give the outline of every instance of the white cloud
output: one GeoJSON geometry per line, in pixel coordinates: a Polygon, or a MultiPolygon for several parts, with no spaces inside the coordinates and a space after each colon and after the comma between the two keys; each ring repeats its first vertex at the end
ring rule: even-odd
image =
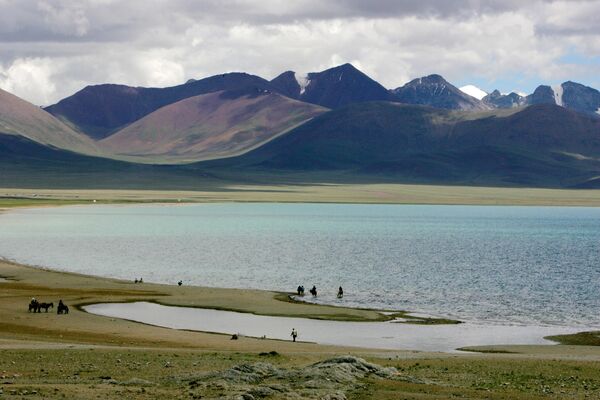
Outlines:
{"type": "Polygon", "coordinates": [[[443,2],[424,0],[417,2],[391,1],[365,2],[361,0],[301,0],[292,3],[281,0],[207,0],[200,2],[185,0],[155,0],[150,2],[103,0],[46,0],[35,2],[0,0],[0,65],[4,65],[0,86],[36,103],[47,104],[69,95],[87,85],[107,82],[144,86],[165,86],[224,72],[243,71],[270,78],[286,70],[317,71],[349,61],[388,88],[393,88],[422,75],[438,73],[455,83],[476,83],[489,92],[498,84],[501,91],[509,91],[515,87],[529,90],[541,83],[554,83],[569,79],[600,87],[598,65],[590,62],[586,65],[564,60],[564,56],[574,52],[591,60],[600,56],[600,25],[595,21],[600,12],[600,1],[534,1],[450,0],[443,2]]]}
{"type": "Polygon", "coordinates": [[[0,87],[10,92],[35,104],[42,105],[48,104],[56,97],[56,86],[52,78],[52,74],[55,67],[53,60],[41,58],[27,58],[25,59],[16,59],[9,67],[3,68],[0,64],[0,87]]]}

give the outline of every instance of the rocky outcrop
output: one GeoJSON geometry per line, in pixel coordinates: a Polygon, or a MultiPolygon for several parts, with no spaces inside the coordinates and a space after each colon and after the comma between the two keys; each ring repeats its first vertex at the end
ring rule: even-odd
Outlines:
{"type": "Polygon", "coordinates": [[[501,94],[499,90],[495,90],[483,98],[482,101],[486,104],[495,108],[513,108],[523,106],[526,104],[526,97],[520,95],[514,92],[507,94],[501,94]]]}
{"type": "Polygon", "coordinates": [[[345,400],[347,392],[361,387],[363,378],[368,378],[401,380],[418,384],[426,383],[410,376],[401,374],[393,367],[383,367],[352,356],[341,356],[296,369],[287,369],[278,367],[270,363],[261,362],[250,364],[242,364],[224,371],[205,374],[190,379],[188,383],[192,398],[214,398],[242,400],[250,400],[269,397],[293,399],[316,399],[345,400]]]}

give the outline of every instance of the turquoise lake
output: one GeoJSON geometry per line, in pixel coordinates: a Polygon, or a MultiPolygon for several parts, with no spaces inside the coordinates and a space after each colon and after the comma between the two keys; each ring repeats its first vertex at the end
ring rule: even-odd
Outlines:
{"type": "Polygon", "coordinates": [[[421,313],[452,317],[476,323],[521,324],[579,327],[600,327],[600,208],[546,207],[293,204],[232,204],[88,206],[14,210],[0,215],[0,256],[17,262],[94,275],[174,284],[181,279],[187,285],[268,289],[292,291],[301,284],[308,289],[315,284],[320,294],[314,301],[340,305],[409,310],[421,313]],[[336,299],[335,294],[339,285],[344,287],[344,299],[336,299]]]}

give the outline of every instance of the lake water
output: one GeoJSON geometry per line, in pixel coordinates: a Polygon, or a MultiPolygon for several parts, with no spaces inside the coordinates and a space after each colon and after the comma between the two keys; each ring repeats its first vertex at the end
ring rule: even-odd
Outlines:
{"type": "Polygon", "coordinates": [[[241,287],[293,291],[301,283],[308,289],[314,284],[319,290],[317,301],[331,304],[405,310],[452,317],[471,322],[572,327],[600,327],[600,209],[589,208],[299,204],[243,204],[235,203],[170,206],[155,205],[109,206],[100,205],[16,210],[0,215],[0,255],[19,262],[87,274],[128,279],[143,277],[145,281],[175,283],[181,279],[185,284],[224,287],[241,287]],[[340,301],[334,297],[340,284],[346,295],[340,301]]]}

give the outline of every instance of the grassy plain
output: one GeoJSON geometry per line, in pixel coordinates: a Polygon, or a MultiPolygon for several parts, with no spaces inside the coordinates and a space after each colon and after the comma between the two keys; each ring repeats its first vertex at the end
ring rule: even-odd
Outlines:
{"type": "Polygon", "coordinates": [[[138,202],[164,202],[168,203],[185,202],[296,202],[341,203],[406,204],[493,205],[562,206],[600,206],[600,190],[581,190],[484,187],[394,184],[309,184],[295,183],[276,185],[263,184],[227,185],[207,182],[196,190],[187,190],[83,189],[43,189],[0,188],[0,207],[71,204],[90,204],[94,199],[98,202],[138,202]]]}

